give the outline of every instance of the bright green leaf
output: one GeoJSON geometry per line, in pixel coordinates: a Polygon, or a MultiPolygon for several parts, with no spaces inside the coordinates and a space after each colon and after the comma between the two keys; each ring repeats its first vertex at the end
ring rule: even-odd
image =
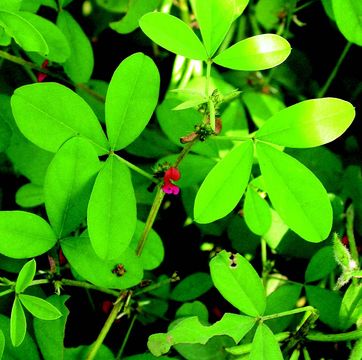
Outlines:
{"type": "Polygon", "coordinates": [[[266,298],[264,289],[260,278],[255,270],[249,262],[242,256],[238,254],[233,254],[224,250],[211,260],[210,265],[211,276],[214,284],[224,298],[239,310],[250,316],[259,316],[263,314],[266,306],[266,298]]]}
{"type": "Polygon", "coordinates": [[[188,318],[181,321],[166,334],[154,334],[150,336],[147,345],[152,354],[156,356],[159,356],[168,352],[171,346],[179,344],[206,344],[211,337],[219,335],[228,335],[237,343],[248,333],[255,323],[255,319],[250,317],[236,314],[226,313],[221,320],[210,326],[206,326],[202,325],[197,316],[188,318]]]}
{"type": "Polygon", "coordinates": [[[23,294],[19,294],[18,297],[24,307],[34,316],[40,319],[45,320],[54,320],[60,318],[62,315],[60,311],[53,305],[45,300],[35,296],[23,294]]]}
{"type": "Polygon", "coordinates": [[[97,256],[92,247],[89,239],[85,234],[77,238],[69,238],[61,240],[61,246],[65,256],[71,265],[76,271],[81,276],[95,285],[107,288],[124,289],[137,285],[143,279],[143,272],[141,260],[132,249],[126,249],[120,256],[113,260],[102,260],[97,256]],[[119,275],[114,272],[118,265],[122,265],[125,271],[123,275],[119,275]]]}
{"type": "Polygon", "coordinates": [[[13,258],[19,259],[33,257],[43,254],[54,246],[57,240],[53,231],[47,222],[40,217],[34,214],[22,211],[0,211],[0,253],[13,258]]]}
{"type": "Polygon", "coordinates": [[[89,106],[81,97],[66,87],[57,83],[48,82],[27,85],[17,88],[12,96],[11,103],[14,117],[21,132],[31,141],[40,147],[51,152],[56,152],[61,145],[67,140],[73,136],[80,135],[88,139],[95,147],[100,155],[108,152],[108,142],[98,120],[89,106]]]}
{"type": "Polygon", "coordinates": [[[191,59],[200,60],[206,60],[208,57],[205,49],[203,45],[191,28],[178,18],[168,14],[157,12],[145,14],[140,20],[140,26],[143,32],[153,41],[157,44],[170,51],[179,55],[181,55],[191,59]]]}
{"type": "Polygon", "coordinates": [[[20,271],[16,281],[15,287],[15,291],[17,294],[22,292],[29,286],[33,279],[35,275],[36,269],[36,263],[34,259],[32,259],[25,264],[20,271]]]}
{"type": "Polygon", "coordinates": [[[196,272],[183,279],[178,283],[171,293],[171,298],[177,301],[184,302],[196,299],[211,289],[213,285],[210,277],[208,274],[201,272],[196,272]]]}
{"type": "Polygon", "coordinates": [[[12,344],[15,347],[21,345],[25,337],[26,333],[26,329],[27,325],[24,311],[17,295],[14,300],[11,312],[10,325],[10,336],[12,344]]]}
{"type": "Polygon", "coordinates": [[[34,317],[33,323],[36,340],[41,350],[42,354],[46,360],[58,360],[64,358],[64,340],[66,320],[69,314],[69,311],[65,305],[65,301],[70,297],[66,295],[61,296],[57,295],[53,295],[47,298],[47,301],[53,305],[62,313],[62,317],[55,320],[42,320],[34,317]]]}
{"type": "MultiPolygon", "coordinates": [[[[21,5],[21,4],[23,0],[2,0],[1,3],[0,7],[2,10],[13,11],[17,11],[20,9],[21,5]]],[[[1,360],[1,356],[0,358],[1,360]]]]}
{"type": "Polygon", "coordinates": [[[27,51],[33,52],[37,52],[45,56],[49,53],[49,49],[45,39],[37,29],[28,21],[23,17],[21,12],[11,12],[0,10],[0,26],[4,28],[5,32],[15,40],[20,47],[27,51]]]}
{"type": "Polygon", "coordinates": [[[316,252],[313,256],[308,264],[305,274],[305,282],[311,282],[325,278],[329,274],[336,268],[337,264],[334,256],[333,247],[331,246],[325,246],[316,252]]]}
{"type": "Polygon", "coordinates": [[[273,206],[287,225],[295,232],[305,240],[313,242],[319,242],[327,238],[331,230],[333,217],[331,204],[327,193],[323,186],[311,171],[292,157],[264,143],[257,142],[256,146],[258,159],[268,195],[269,196],[273,206]]]}
{"type": "Polygon", "coordinates": [[[58,238],[64,237],[77,228],[86,217],[88,203],[92,190],[96,176],[100,168],[100,163],[96,152],[94,148],[86,139],[79,137],[74,137],[63,144],[58,151],[49,166],[47,172],[44,185],[44,193],[46,210],[51,224],[58,238]]]}
{"type": "Polygon", "coordinates": [[[117,159],[115,155],[111,155],[107,160],[104,166],[99,173],[96,179],[88,206],[88,230],[92,245],[95,252],[101,259],[113,259],[118,258],[129,245],[132,239],[136,226],[136,201],[129,170],[126,166],[117,159]]]}
{"type": "Polygon", "coordinates": [[[0,359],[4,358],[3,357],[3,353],[5,348],[5,337],[3,332],[0,328],[0,359]]]}
{"type": "Polygon", "coordinates": [[[357,0],[332,0],[332,4],[334,16],[338,27],[340,31],[347,40],[360,46],[362,46],[362,2],[357,0]]]}
{"type": "Polygon", "coordinates": [[[272,116],[256,134],[256,138],[264,141],[288,147],[303,148],[319,146],[331,142],[343,134],[352,122],[355,116],[355,109],[349,102],[335,98],[323,98],[319,99],[313,99],[300,102],[287,108],[272,116]]]}
{"type": "Polygon", "coordinates": [[[67,11],[64,10],[59,12],[57,20],[57,25],[64,35],[68,42],[71,51],[70,55],[64,64],[64,71],[74,83],[84,83],[88,82],[92,74],[94,65],[94,60],[92,47],[90,42],[83,30],[75,20],[67,11]]]}
{"type": "Polygon", "coordinates": [[[268,231],[270,227],[272,222],[271,211],[267,202],[261,197],[259,193],[249,186],[246,192],[243,211],[246,223],[252,232],[258,235],[264,235],[268,231]]]}
{"type": "Polygon", "coordinates": [[[201,302],[199,301],[193,301],[195,302],[190,302],[182,304],[178,309],[175,314],[175,318],[182,318],[194,316],[197,316],[199,320],[202,324],[207,323],[208,323],[208,318],[209,316],[207,307],[201,302]]]}
{"type": "Polygon", "coordinates": [[[362,314],[362,284],[351,283],[344,294],[339,312],[340,325],[343,330],[345,330],[349,328],[361,318],[362,314]]]}
{"type": "Polygon", "coordinates": [[[28,183],[19,188],[15,196],[16,203],[20,206],[25,208],[38,206],[44,203],[43,188],[43,187],[32,183],[28,183]]]}
{"type": "Polygon", "coordinates": [[[194,12],[200,28],[204,44],[209,57],[210,59],[217,50],[224,39],[234,19],[235,11],[235,0],[213,0],[209,1],[201,0],[193,0],[193,6],[194,12]]]}
{"type": "Polygon", "coordinates": [[[282,63],[289,55],[291,51],[291,47],[287,40],[275,34],[266,34],[262,35],[257,35],[241,41],[228,48],[222,52],[213,59],[215,63],[224,67],[236,70],[250,71],[265,70],[276,66],[282,63]]]}
{"type": "Polygon", "coordinates": [[[277,341],[274,335],[267,325],[260,323],[257,329],[253,339],[249,360],[283,360],[283,356],[277,341]]]}
{"type": "Polygon", "coordinates": [[[113,150],[119,150],[125,147],[135,140],[140,134],[147,124],[157,104],[158,98],[160,79],[157,68],[151,58],[141,53],[137,53],[123,60],[114,73],[108,88],[105,107],[105,112],[108,137],[113,150]]]}
{"type": "Polygon", "coordinates": [[[201,223],[209,223],[225,216],[231,212],[240,200],[244,192],[250,177],[251,168],[253,161],[253,141],[248,141],[242,143],[229,152],[209,173],[202,184],[196,196],[194,208],[194,217],[196,222],[201,223]]]}

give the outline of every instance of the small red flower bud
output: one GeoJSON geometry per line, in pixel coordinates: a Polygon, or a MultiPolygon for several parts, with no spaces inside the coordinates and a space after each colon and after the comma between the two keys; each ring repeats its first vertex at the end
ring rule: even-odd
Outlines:
{"type": "Polygon", "coordinates": [[[164,181],[167,182],[171,180],[176,181],[177,181],[181,178],[181,174],[179,170],[178,169],[174,167],[171,167],[167,170],[166,171],[164,177],[164,181]]]}
{"type": "Polygon", "coordinates": [[[164,183],[162,187],[162,190],[167,194],[169,194],[178,195],[180,190],[179,187],[172,183],[172,181],[177,181],[181,178],[181,174],[179,170],[175,167],[171,167],[165,171],[164,178],[164,183]]]}

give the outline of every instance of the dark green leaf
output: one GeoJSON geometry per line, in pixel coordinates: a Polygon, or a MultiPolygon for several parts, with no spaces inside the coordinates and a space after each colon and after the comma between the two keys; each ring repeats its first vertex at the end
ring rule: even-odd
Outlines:
{"type": "Polygon", "coordinates": [[[26,334],[26,329],[27,325],[24,311],[18,297],[17,295],[14,300],[11,312],[10,325],[10,336],[13,347],[17,347],[22,344],[26,334]]]}
{"type": "Polygon", "coordinates": [[[346,330],[360,319],[362,315],[362,285],[360,284],[351,283],[345,293],[342,300],[341,306],[339,311],[340,327],[344,330],[346,330]]]}
{"type": "Polygon", "coordinates": [[[194,217],[196,222],[201,223],[208,223],[224,217],[232,211],[240,200],[244,192],[249,180],[253,158],[253,141],[248,141],[242,143],[229,152],[209,173],[202,184],[196,196],[194,208],[194,217]]]}
{"type": "Polygon", "coordinates": [[[81,97],[66,87],[57,83],[48,82],[28,85],[17,88],[12,96],[11,103],[14,117],[19,128],[24,135],[35,144],[44,149],[55,153],[65,141],[74,136],[80,135],[88,139],[95,147],[100,155],[108,152],[109,145],[107,140],[98,120],[89,106],[81,97]]]}
{"type": "MultiPolygon", "coordinates": [[[[94,344],[87,346],[83,345],[76,348],[65,348],[64,351],[64,360],[85,360],[90,350],[93,345],[94,344]]],[[[106,347],[106,346],[102,344],[94,358],[94,360],[114,360],[115,358],[111,350],[106,347]]]]}
{"type": "Polygon", "coordinates": [[[5,348],[5,338],[4,334],[2,330],[0,330],[0,359],[4,358],[3,357],[3,353],[5,348]]]}
{"type": "Polygon", "coordinates": [[[355,116],[355,109],[349,102],[335,98],[322,98],[303,101],[287,108],[272,116],[256,134],[256,138],[264,141],[288,147],[301,148],[305,148],[319,146],[331,142],[343,134],[352,122],[355,116]]]}
{"type": "Polygon", "coordinates": [[[287,40],[275,34],[264,34],[262,35],[258,35],[248,38],[237,43],[222,52],[213,59],[215,63],[224,67],[236,70],[250,71],[265,70],[276,66],[282,63],[289,55],[291,51],[291,47],[287,40]]]}
{"type": "Polygon", "coordinates": [[[0,253],[1,253],[7,256],[19,259],[33,257],[43,254],[54,246],[57,240],[53,231],[47,222],[40,217],[31,213],[20,211],[2,211],[0,214],[0,253]]]}
{"type": "Polygon", "coordinates": [[[118,258],[129,245],[132,239],[136,226],[136,201],[129,170],[124,164],[119,161],[115,155],[111,155],[107,160],[96,179],[88,206],[88,230],[92,245],[96,254],[103,259],[113,259],[118,258]]]}
{"type": "Polygon", "coordinates": [[[71,52],[66,62],[64,62],[64,70],[74,83],[87,83],[92,75],[94,62],[92,47],[90,42],[83,30],[75,20],[67,11],[64,10],[59,12],[57,20],[57,25],[63,33],[69,44],[71,52]]]}
{"type": "Polygon", "coordinates": [[[311,259],[307,267],[305,275],[305,282],[311,282],[325,278],[329,274],[336,268],[337,264],[334,255],[332,246],[325,246],[315,253],[311,259]]]}
{"type": "Polygon", "coordinates": [[[12,131],[9,125],[4,121],[0,117],[0,153],[5,151],[9,146],[11,141],[12,131]]]}
{"type": "Polygon", "coordinates": [[[25,264],[20,271],[15,285],[15,291],[17,294],[22,292],[29,286],[33,279],[35,275],[36,271],[36,263],[34,259],[32,259],[25,264]]]}
{"type": "Polygon", "coordinates": [[[46,210],[51,224],[58,238],[64,237],[77,228],[86,217],[88,203],[96,176],[100,168],[100,163],[96,152],[94,148],[86,139],[79,137],[74,137],[63,144],[58,151],[49,166],[47,172],[44,185],[44,193],[46,210]]]}
{"type": "Polygon", "coordinates": [[[151,58],[141,53],[137,53],[123,60],[114,73],[108,88],[105,107],[107,131],[112,150],[119,150],[125,147],[135,140],[140,134],[147,124],[157,104],[158,98],[160,80],[157,68],[151,58]]]}
{"type": "Polygon", "coordinates": [[[60,318],[62,314],[55,306],[45,300],[35,296],[23,294],[19,294],[18,296],[23,306],[34,316],[40,319],[45,320],[54,320],[60,318]]]}
{"type": "Polygon", "coordinates": [[[266,306],[266,298],[264,289],[261,280],[253,267],[245,258],[238,254],[233,254],[224,250],[211,260],[210,265],[211,276],[214,284],[224,298],[239,310],[250,316],[259,316],[263,314],[266,306]]]}
{"type": "Polygon", "coordinates": [[[319,242],[327,238],[331,230],[333,214],[331,204],[326,191],[323,186],[313,173],[296,160],[284,153],[264,143],[257,142],[256,146],[260,167],[265,183],[266,189],[274,207],[287,225],[300,236],[308,241],[315,242],[319,242]]]}
{"type": "Polygon", "coordinates": [[[153,42],[174,53],[196,60],[206,60],[208,57],[205,49],[203,45],[191,28],[178,18],[168,14],[156,12],[145,14],[140,20],[140,26],[142,30],[153,42]]]}

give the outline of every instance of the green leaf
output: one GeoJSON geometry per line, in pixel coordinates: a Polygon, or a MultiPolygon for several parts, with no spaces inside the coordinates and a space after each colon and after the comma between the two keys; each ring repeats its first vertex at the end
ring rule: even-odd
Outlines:
{"type": "Polygon", "coordinates": [[[362,46],[362,4],[360,1],[350,0],[332,0],[332,4],[334,16],[338,27],[340,31],[347,40],[360,46],[362,46]]]}
{"type": "Polygon", "coordinates": [[[18,297],[17,295],[14,300],[11,312],[10,325],[10,336],[13,347],[17,347],[22,344],[26,334],[26,329],[27,325],[24,311],[18,297]]]}
{"type": "Polygon", "coordinates": [[[259,193],[252,188],[252,186],[249,186],[246,192],[243,211],[246,223],[250,230],[256,234],[261,236],[265,234],[269,229],[272,222],[271,211],[267,202],[263,199],[259,193]]]}
{"type": "Polygon", "coordinates": [[[57,240],[53,231],[47,222],[40,217],[34,214],[22,211],[0,211],[0,253],[10,257],[18,259],[34,257],[43,254],[54,246],[57,240]]]}
{"type": "Polygon", "coordinates": [[[135,140],[146,126],[157,104],[159,91],[160,79],[157,68],[151,58],[141,53],[137,53],[123,60],[114,73],[108,88],[105,107],[105,112],[108,137],[113,150],[119,150],[125,147],[135,140]]]}
{"type": "Polygon", "coordinates": [[[333,246],[325,246],[316,252],[313,256],[308,264],[305,274],[305,282],[311,282],[325,278],[329,274],[336,268],[337,264],[335,259],[333,250],[333,246]]]}
{"type": "Polygon", "coordinates": [[[3,355],[5,347],[5,337],[3,332],[0,328],[0,359],[4,358],[3,357],[3,355]]]}
{"type": "Polygon", "coordinates": [[[267,325],[260,323],[258,327],[254,336],[250,353],[249,360],[283,360],[283,356],[277,341],[274,335],[267,325]]]}
{"type": "Polygon", "coordinates": [[[224,250],[210,261],[210,266],[211,276],[214,284],[224,298],[239,310],[250,316],[259,316],[263,314],[266,306],[266,298],[264,289],[261,280],[253,267],[244,257],[239,254],[233,254],[224,250]]]}
{"type": "Polygon", "coordinates": [[[108,142],[99,122],[91,109],[85,101],[75,93],[66,87],[57,83],[48,82],[26,85],[16,89],[11,99],[12,110],[17,124],[21,132],[31,141],[38,146],[44,149],[55,153],[65,141],[74,136],[80,135],[88,139],[95,147],[99,155],[107,153],[109,147],[108,142]]]}
{"type": "Polygon", "coordinates": [[[201,0],[193,0],[193,6],[194,12],[200,28],[204,44],[209,58],[211,58],[217,50],[224,39],[234,19],[235,11],[235,0],[213,0],[209,1],[201,0]]]}
{"type": "Polygon", "coordinates": [[[125,16],[120,20],[116,22],[112,22],[109,24],[110,28],[121,34],[127,34],[133,31],[138,28],[139,24],[139,20],[143,15],[156,9],[160,3],[160,0],[146,0],[148,1],[140,0],[130,0],[128,6],[127,12],[125,16]]]}
{"type": "Polygon", "coordinates": [[[38,297],[30,295],[23,294],[19,294],[18,297],[24,307],[34,316],[40,319],[45,320],[54,320],[60,318],[62,314],[56,307],[47,301],[38,297]]]}
{"type": "Polygon", "coordinates": [[[64,239],[60,241],[63,252],[68,261],[78,274],[95,285],[107,288],[124,289],[137,285],[143,279],[143,272],[141,260],[132,249],[126,249],[120,256],[113,260],[102,260],[97,256],[92,247],[89,239],[87,235],[82,235],[81,237],[64,239]],[[114,271],[117,265],[123,265],[125,272],[122,276],[118,276],[114,271]]]}
{"type": "Polygon", "coordinates": [[[33,259],[24,264],[24,265],[20,271],[16,281],[15,287],[15,291],[17,294],[22,292],[29,286],[33,279],[35,275],[36,271],[36,261],[33,259]]]}
{"type": "MultiPolygon", "coordinates": [[[[18,11],[20,8],[21,4],[23,0],[2,0],[1,5],[2,6],[0,6],[2,10],[13,11],[18,11]]],[[[0,358],[1,360],[1,356],[0,358]]]]}
{"type": "Polygon", "coordinates": [[[69,311],[65,305],[65,303],[70,296],[66,296],[53,295],[47,298],[47,301],[57,308],[62,313],[61,317],[55,320],[42,320],[34,317],[33,324],[36,339],[45,360],[58,360],[64,358],[64,340],[66,320],[69,314],[69,311]]]}
{"type": "MultiPolygon", "coordinates": [[[[148,235],[146,243],[140,256],[144,270],[152,270],[158,267],[162,262],[164,258],[164,249],[163,244],[161,239],[155,230],[151,229],[148,235]]],[[[137,220],[136,229],[129,247],[136,250],[138,242],[145,227],[145,223],[141,221],[137,220]]]]}
{"type": "Polygon", "coordinates": [[[207,323],[208,323],[208,316],[209,316],[207,307],[201,302],[199,301],[195,301],[193,302],[185,303],[180,306],[176,312],[175,316],[176,320],[178,318],[182,318],[194,316],[197,316],[200,321],[202,324],[207,323]]]}
{"type": "Polygon", "coordinates": [[[0,10],[0,26],[4,28],[6,34],[12,37],[20,47],[26,51],[37,52],[45,56],[49,53],[49,49],[45,39],[37,29],[28,21],[23,17],[21,12],[11,12],[0,10]]]}
{"type": "Polygon", "coordinates": [[[64,237],[77,228],[86,217],[88,203],[92,190],[96,176],[100,168],[100,163],[96,152],[94,148],[87,140],[80,137],[73,137],[62,145],[49,165],[44,184],[44,193],[46,210],[51,224],[58,238],[64,237]]]}
{"type": "Polygon", "coordinates": [[[246,141],[237,146],[226,155],[209,173],[202,184],[196,196],[194,208],[194,217],[196,222],[201,223],[209,223],[225,216],[233,210],[242,196],[249,180],[253,158],[253,141],[246,141]]]}
{"type": "Polygon", "coordinates": [[[83,30],[75,20],[67,11],[64,10],[59,12],[57,20],[57,25],[64,35],[68,42],[71,51],[70,55],[64,63],[64,71],[74,83],[87,83],[92,75],[94,64],[93,50],[90,42],[83,30]]]}
{"type": "Polygon", "coordinates": [[[193,300],[199,297],[211,289],[213,285],[210,277],[208,274],[201,272],[196,272],[184,278],[180,283],[178,283],[171,293],[171,299],[182,302],[193,300]]]}
{"type": "Polygon", "coordinates": [[[339,312],[340,326],[344,331],[350,327],[360,319],[362,315],[362,284],[351,283],[345,293],[342,300],[341,306],[339,312]]]}
{"type": "MultiPolygon", "coordinates": [[[[82,360],[86,359],[90,351],[93,346],[93,343],[92,345],[85,346],[87,345],[82,345],[75,348],[65,348],[64,355],[64,360],[82,360]]],[[[115,360],[113,353],[109,348],[102,344],[94,358],[94,360],[115,360]]],[[[115,1],[119,1],[121,0],[117,0],[115,1]]]]}
{"type": "Polygon", "coordinates": [[[142,30],[152,41],[164,48],[172,52],[186,57],[191,59],[200,60],[207,60],[208,57],[205,49],[203,45],[191,28],[179,19],[171,15],[157,12],[145,14],[141,19],[139,23],[142,30]]]}
{"type": "Polygon", "coordinates": [[[15,200],[18,205],[25,208],[29,207],[33,207],[41,205],[44,203],[43,188],[43,187],[32,183],[28,183],[19,188],[15,196],[15,200]]]}
{"type": "Polygon", "coordinates": [[[218,55],[213,59],[215,63],[224,67],[236,70],[250,71],[265,70],[276,66],[282,63],[289,55],[291,51],[291,47],[287,40],[275,34],[266,34],[262,35],[257,35],[241,41],[228,48],[218,55]]]}
{"type": "Polygon", "coordinates": [[[96,179],[88,206],[88,230],[92,245],[95,252],[101,259],[113,259],[118,258],[129,245],[132,239],[136,226],[136,201],[129,170],[124,164],[117,159],[115,155],[110,155],[107,160],[96,179]]]}
{"type": "Polygon", "coordinates": [[[55,24],[48,20],[38,15],[27,12],[21,12],[21,16],[37,29],[44,39],[47,44],[49,51],[47,54],[47,58],[51,61],[61,63],[65,62],[70,55],[70,48],[67,40],[64,35],[61,31],[55,24]]]}
{"type": "Polygon", "coordinates": [[[331,204],[327,193],[323,186],[311,171],[292,157],[264,143],[257,142],[256,147],[258,159],[268,195],[269,196],[273,206],[287,225],[295,232],[305,240],[313,242],[319,242],[327,238],[331,230],[333,217],[331,204]]]}
{"type": "Polygon", "coordinates": [[[4,121],[0,118],[0,153],[4,152],[9,146],[11,141],[12,131],[9,125],[4,121]]]}
{"type": "Polygon", "coordinates": [[[352,122],[355,116],[355,109],[349,102],[335,98],[322,98],[320,99],[313,99],[300,102],[287,108],[272,116],[256,134],[256,138],[265,141],[284,146],[298,148],[305,148],[319,146],[331,142],[343,134],[352,122]]]}
{"type": "Polygon", "coordinates": [[[230,336],[237,343],[248,333],[255,323],[255,319],[250,317],[236,314],[226,313],[221,320],[210,326],[205,326],[200,323],[198,317],[194,316],[181,321],[166,334],[161,333],[150,335],[147,345],[152,354],[156,356],[159,356],[168,352],[173,345],[182,344],[206,344],[208,340],[214,336],[223,335],[230,336]]]}

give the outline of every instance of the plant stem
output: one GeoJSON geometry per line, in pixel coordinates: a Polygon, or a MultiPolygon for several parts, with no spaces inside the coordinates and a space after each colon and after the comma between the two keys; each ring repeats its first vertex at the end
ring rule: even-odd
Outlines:
{"type": "Polygon", "coordinates": [[[310,306],[306,306],[304,307],[303,307],[287,311],[273,314],[260,317],[262,321],[265,321],[278,318],[295,314],[303,312],[308,312],[308,311],[312,312],[316,312],[316,310],[314,307],[310,306]]]}
{"type": "Polygon", "coordinates": [[[294,13],[295,13],[303,9],[308,7],[317,1],[318,0],[311,0],[306,3],[294,9],[294,13]]]}
{"type": "Polygon", "coordinates": [[[14,289],[9,289],[7,290],[6,290],[0,293],[0,297],[5,296],[9,294],[10,294],[16,290],[14,289]]]}
{"type": "Polygon", "coordinates": [[[209,86],[211,74],[211,70],[212,60],[210,59],[209,58],[206,62],[206,73],[205,90],[205,95],[208,99],[209,95],[209,86]]]}
{"type": "Polygon", "coordinates": [[[134,296],[137,296],[143,293],[146,293],[157,289],[163,286],[175,281],[172,277],[170,278],[168,278],[159,282],[146,287],[139,290],[134,291],[134,296]]]}
{"type": "Polygon", "coordinates": [[[358,268],[359,264],[359,257],[355,239],[354,232],[354,208],[352,203],[348,208],[346,212],[346,229],[351,255],[353,259],[356,263],[358,268]]]}
{"type": "Polygon", "coordinates": [[[324,85],[317,94],[317,97],[323,97],[326,93],[337,74],[340,67],[350,48],[352,44],[351,42],[348,42],[342,52],[334,68],[333,69],[324,85]]]}
{"type": "Polygon", "coordinates": [[[180,163],[188,153],[191,149],[194,144],[198,141],[198,137],[192,141],[186,144],[180,153],[178,157],[173,165],[174,167],[178,167],[180,163]]]}
{"type": "Polygon", "coordinates": [[[330,342],[348,341],[361,339],[362,335],[362,328],[360,329],[344,333],[336,334],[326,334],[319,332],[310,332],[310,333],[306,335],[306,338],[311,341],[330,342]]]}
{"type": "Polygon", "coordinates": [[[164,0],[160,8],[160,12],[165,13],[170,13],[171,8],[173,4],[173,0],[164,0]]]}
{"type": "Polygon", "coordinates": [[[262,271],[262,278],[264,286],[266,286],[268,276],[269,272],[267,268],[268,267],[267,262],[268,262],[267,257],[267,245],[265,240],[262,236],[261,241],[261,253],[262,271]]]}
{"type": "Polygon", "coordinates": [[[126,160],[120,156],[116,154],[114,154],[119,161],[123,163],[128,167],[134,171],[154,182],[157,184],[160,182],[155,178],[154,178],[152,174],[150,174],[137,166],[126,160]]]}
{"type": "Polygon", "coordinates": [[[89,283],[68,279],[63,279],[60,281],[61,285],[76,287],[84,288],[86,289],[99,291],[108,294],[118,297],[119,295],[119,291],[113,290],[107,288],[99,287],[89,283]]]}
{"type": "Polygon", "coordinates": [[[210,140],[223,141],[247,141],[253,138],[250,136],[240,137],[242,136],[222,136],[218,135],[216,136],[210,136],[209,138],[210,140]]]}
{"type": "Polygon", "coordinates": [[[100,102],[103,103],[105,103],[106,98],[102,95],[96,92],[88,86],[85,84],[81,83],[77,83],[75,86],[82,90],[83,90],[89,94],[94,98],[100,102]]]}
{"type": "Polygon", "coordinates": [[[126,345],[133,327],[136,319],[137,317],[137,315],[134,315],[132,319],[129,327],[126,334],[124,339],[123,340],[121,347],[116,357],[116,360],[120,360],[121,359],[126,345]]]}

